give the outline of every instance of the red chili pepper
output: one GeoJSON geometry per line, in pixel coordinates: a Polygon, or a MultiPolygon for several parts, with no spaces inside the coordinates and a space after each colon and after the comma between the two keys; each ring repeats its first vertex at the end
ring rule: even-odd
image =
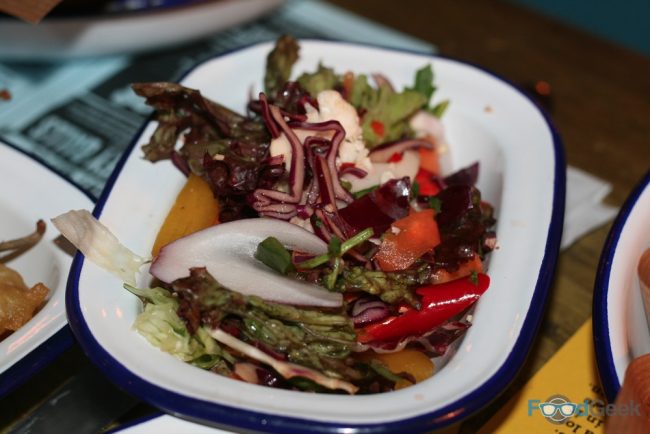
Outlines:
{"type": "Polygon", "coordinates": [[[416,293],[422,297],[422,306],[420,310],[411,308],[401,315],[391,317],[380,323],[371,324],[360,330],[357,334],[357,340],[361,343],[367,343],[375,341],[394,341],[405,337],[421,335],[430,331],[452,317],[460,313],[473,304],[488,289],[490,280],[487,275],[479,273],[475,282],[470,278],[463,278],[441,284],[424,286],[416,290],[416,293]]]}
{"type": "Polygon", "coordinates": [[[422,196],[433,196],[437,195],[441,191],[440,187],[437,182],[434,181],[433,174],[427,170],[420,168],[415,178],[415,179],[419,186],[418,194],[422,196]]]}
{"type": "Polygon", "coordinates": [[[385,134],[385,127],[383,123],[379,121],[375,120],[373,120],[370,125],[373,131],[379,138],[383,138],[385,134]]]}
{"type": "Polygon", "coordinates": [[[403,153],[397,152],[393,154],[388,160],[389,164],[391,162],[400,162],[403,158],[403,153]]]}

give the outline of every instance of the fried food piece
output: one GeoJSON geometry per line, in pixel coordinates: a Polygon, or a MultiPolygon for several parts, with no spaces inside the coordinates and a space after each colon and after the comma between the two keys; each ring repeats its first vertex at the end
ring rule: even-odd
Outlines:
{"type": "Polygon", "coordinates": [[[0,263],[0,335],[8,331],[15,331],[31,319],[42,305],[50,290],[40,282],[31,288],[27,287],[22,278],[16,271],[0,263]]]}

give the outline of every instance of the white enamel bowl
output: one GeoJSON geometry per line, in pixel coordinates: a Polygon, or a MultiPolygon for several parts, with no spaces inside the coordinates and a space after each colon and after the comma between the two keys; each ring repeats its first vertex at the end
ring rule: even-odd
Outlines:
{"type": "Polygon", "coordinates": [[[630,195],[613,224],[601,255],[594,292],[593,317],[594,344],[601,383],[609,401],[613,402],[623,382],[626,369],[632,360],[642,355],[650,353],[650,332],[643,305],[637,267],[640,258],[645,249],[650,248],[650,171],[630,195]]]}
{"type": "MultiPolygon", "coordinates": [[[[341,431],[423,431],[448,424],[476,411],[500,393],[514,377],[523,362],[537,330],[554,270],[559,246],[564,208],[565,174],[562,146],[549,122],[530,100],[508,83],[476,67],[453,60],[373,47],[318,41],[302,41],[301,58],[294,71],[314,70],[320,60],[338,71],[382,72],[399,88],[413,83],[414,71],[431,62],[439,90],[435,98],[449,98],[453,102],[444,118],[453,169],[480,160],[481,172],[478,183],[485,199],[497,206],[499,248],[490,256],[491,287],[475,307],[474,323],[448,364],[429,380],[409,388],[389,393],[365,396],[313,394],[273,389],[234,381],[187,365],[149,345],[131,326],[142,307],[137,299],[122,289],[122,283],[77,256],[73,265],[67,301],[68,313],[75,334],[87,354],[121,387],[169,413],[210,424],[244,430],[280,432],[341,431]]],[[[130,249],[143,254],[149,252],[157,231],[183,182],[183,177],[170,163],[150,164],[142,159],[139,145],[146,142],[156,126],[149,123],[129,147],[94,211],[130,249]]],[[[251,88],[260,91],[265,59],[273,45],[267,43],[239,50],[203,63],[191,70],[182,81],[184,85],[201,90],[206,96],[242,112],[251,88]]],[[[139,283],[146,286],[148,278],[144,271],[139,283]]]]}
{"type": "Polygon", "coordinates": [[[42,219],[47,223],[45,236],[36,246],[6,265],[18,271],[30,287],[42,281],[51,291],[43,308],[21,328],[0,342],[0,397],[7,394],[73,344],[73,337],[66,325],[65,300],[66,281],[72,259],[52,243],[59,233],[49,222],[50,218],[72,208],[87,208],[94,205],[88,196],[68,181],[42,164],[0,141],[0,241],[26,235],[34,231],[36,221],[42,219]]]}

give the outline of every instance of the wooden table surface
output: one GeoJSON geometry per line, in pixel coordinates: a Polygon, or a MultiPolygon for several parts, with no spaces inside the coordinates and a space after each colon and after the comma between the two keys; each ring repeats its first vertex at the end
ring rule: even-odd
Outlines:
{"type": "MultiPolygon", "coordinates": [[[[514,82],[526,85],[543,79],[552,87],[552,117],[565,143],[567,162],[613,183],[613,192],[605,201],[619,207],[650,166],[650,58],[632,52],[535,13],[502,1],[473,2],[462,0],[414,1],[376,0],[359,2],[331,0],[336,5],[436,45],[442,54],[481,65],[514,82]]],[[[452,430],[464,433],[473,432],[555,353],[558,349],[591,315],[592,292],[597,264],[609,226],[598,229],[581,239],[561,254],[555,281],[540,333],[533,346],[528,362],[509,389],[488,408],[452,430]]],[[[43,384],[61,384],[67,379],[59,367],[64,366],[75,371],[93,369],[81,355],[78,348],[74,348],[51,368],[43,371],[25,385],[31,395],[46,395],[43,384]]],[[[0,427],[6,427],[16,415],[26,411],[33,402],[22,394],[16,393],[0,412],[0,427]]]]}
{"type": "MultiPolygon", "coordinates": [[[[650,168],[650,59],[539,14],[502,1],[473,2],[461,0],[412,1],[379,0],[359,2],[331,0],[336,5],[436,45],[442,54],[483,66],[515,83],[527,85],[542,79],[551,85],[551,115],[564,141],[567,163],[591,173],[612,183],[613,190],[605,202],[619,207],[635,185],[650,168]]],[[[561,254],[551,295],[539,335],[532,349],[526,365],[508,391],[492,405],[463,424],[460,432],[473,432],[555,353],[558,349],[591,315],[593,286],[599,257],[609,229],[608,225],[591,232],[561,254]]]]}

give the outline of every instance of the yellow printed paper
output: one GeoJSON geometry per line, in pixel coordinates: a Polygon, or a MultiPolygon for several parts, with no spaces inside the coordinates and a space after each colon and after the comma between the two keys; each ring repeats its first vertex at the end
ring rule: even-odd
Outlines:
{"type": "Polygon", "coordinates": [[[599,383],[594,353],[591,320],[588,320],[506,405],[480,430],[478,434],[599,434],[604,432],[603,400],[602,391],[599,383]]]}

